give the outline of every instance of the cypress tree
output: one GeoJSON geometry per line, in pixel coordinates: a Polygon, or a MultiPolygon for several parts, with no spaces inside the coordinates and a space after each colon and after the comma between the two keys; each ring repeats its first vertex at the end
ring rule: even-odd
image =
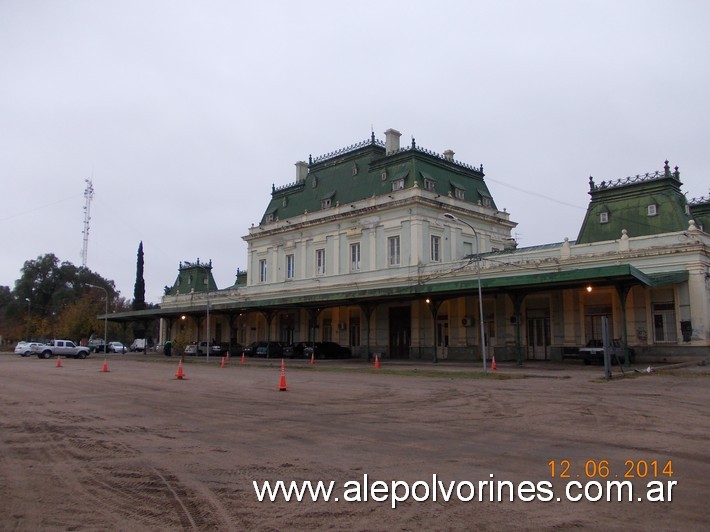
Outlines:
{"type": "Polygon", "coordinates": [[[134,296],[132,304],[132,310],[142,310],[146,308],[145,297],[144,267],[144,261],[143,244],[141,240],[139,246],[137,256],[137,262],[136,279],[134,287],[134,296]]]}

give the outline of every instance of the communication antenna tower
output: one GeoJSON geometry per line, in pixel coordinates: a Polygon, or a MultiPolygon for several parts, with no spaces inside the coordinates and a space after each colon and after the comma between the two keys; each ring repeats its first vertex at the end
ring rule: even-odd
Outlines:
{"type": "Polygon", "coordinates": [[[86,187],[84,191],[85,204],[83,208],[84,212],[84,228],[82,232],[83,236],[82,261],[82,265],[85,269],[87,265],[88,247],[90,223],[91,215],[90,217],[91,204],[94,194],[93,184],[91,179],[85,179],[86,187]]]}

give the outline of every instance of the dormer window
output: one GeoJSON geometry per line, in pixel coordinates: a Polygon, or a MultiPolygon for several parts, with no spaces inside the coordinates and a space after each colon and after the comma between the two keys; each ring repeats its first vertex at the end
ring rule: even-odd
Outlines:
{"type": "Polygon", "coordinates": [[[358,168],[357,164],[354,164],[352,168],[352,176],[356,176],[358,173],[358,168]]]}
{"type": "Polygon", "coordinates": [[[435,190],[435,182],[431,179],[425,178],[424,181],[424,186],[425,190],[431,191],[434,192],[435,190]]]}
{"type": "Polygon", "coordinates": [[[657,214],[657,205],[655,204],[651,204],[647,206],[647,215],[650,216],[656,216],[657,214]]]}
{"type": "Polygon", "coordinates": [[[601,224],[605,224],[609,222],[609,213],[607,212],[602,212],[601,211],[599,220],[601,224]]]}
{"type": "Polygon", "coordinates": [[[321,209],[327,209],[332,207],[334,202],[334,197],[336,193],[336,191],[330,191],[321,197],[321,209]]]}
{"type": "Polygon", "coordinates": [[[268,213],[270,214],[266,214],[265,219],[265,223],[272,223],[274,220],[274,214],[272,213],[268,213]]]}
{"type": "Polygon", "coordinates": [[[463,189],[459,188],[455,188],[454,194],[456,198],[456,199],[463,200],[465,199],[465,192],[463,189]]]}
{"type": "Polygon", "coordinates": [[[392,191],[395,191],[404,189],[404,185],[405,181],[402,177],[402,179],[399,179],[392,181],[392,191]]]}
{"type": "Polygon", "coordinates": [[[492,203],[491,200],[491,198],[487,197],[484,196],[482,200],[483,206],[488,207],[490,208],[492,203]]]}
{"type": "Polygon", "coordinates": [[[387,171],[386,169],[382,171],[381,176],[381,180],[383,181],[387,180],[388,176],[387,171]]]}

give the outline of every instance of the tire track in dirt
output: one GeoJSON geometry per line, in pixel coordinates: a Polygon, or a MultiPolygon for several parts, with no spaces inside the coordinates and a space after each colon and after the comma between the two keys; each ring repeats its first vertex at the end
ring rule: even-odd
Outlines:
{"type": "Polygon", "coordinates": [[[17,514],[13,519],[19,529],[54,527],[70,529],[76,527],[102,527],[107,523],[125,523],[129,528],[138,527],[155,529],[164,527],[190,529],[229,529],[229,520],[216,497],[197,483],[192,486],[171,473],[143,463],[144,459],[138,450],[120,442],[120,436],[142,431],[141,427],[105,431],[95,425],[89,428],[71,424],[87,422],[91,420],[53,411],[53,421],[26,421],[20,424],[2,424],[2,431],[6,436],[3,442],[18,457],[34,465],[34,473],[27,482],[20,478],[8,480],[14,484],[24,483],[26,488],[38,494],[38,498],[48,504],[59,504],[65,507],[64,518],[53,518],[35,523],[24,514],[17,514]],[[105,439],[110,432],[112,439],[105,439]]]}

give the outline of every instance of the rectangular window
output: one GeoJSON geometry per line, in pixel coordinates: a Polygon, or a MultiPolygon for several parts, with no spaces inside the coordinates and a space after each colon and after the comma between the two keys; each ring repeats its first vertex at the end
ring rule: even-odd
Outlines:
{"type": "Polygon", "coordinates": [[[330,198],[326,198],[328,199],[323,199],[321,202],[321,208],[324,209],[330,208],[332,203],[330,198]]]}
{"type": "Polygon", "coordinates": [[[464,200],[465,199],[464,190],[462,189],[456,188],[455,191],[455,197],[460,200],[464,200]]]}
{"type": "Polygon", "coordinates": [[[600,223],[604,224],[609,222],[609,213],[607,212],[601,212],[600,215],[600,223]]]}
{"type": "Polygon", "coordinates": [[[425,190],[432,191],[432,193],[435,189],[435,183],[433,180],[425,178],[424,181],[424,186],[425,190]]]}
{"type": "Polygon", "coordinates": [[[431,262],[438,262],[441,260],[440,253],[441,238],[439,236],[435,236],[431,235],[431,262]]]}
{"type": "Polygon", "coordinates": [[[263,283],[267,281],[267,263],[266,259],[261,259],[259,262],[259,281],[263,283]]]}
{"type": "Polygon", "coordinates": [[[400,263],[400,236],[388,237],[388,262],[389,266],[398,266],[400,263]]]}
{"type": "Polygon", "coordinates": [[[657,208],[656,204],[649,204],[647,208],[647,212],[648,216],[656,216],[657,214],[657,208]]]}
{"type": "Polygon", "coordinates": [[[293,279],[295,276],[295,258],[293,254],[286,255],[286,279],[293,279]]]}
{"type": "Polygon", "coordinates": [[[360,262],[361,258],[360,249],[360,243],[354,243],[350,245],[351,265],[351,271],[360,271],[360,262]]]}
{"type": "Polygon", "coordinates": [[[316,249],[316,275],[325,275],[326,270],[325,253],[325,249],[316,249]]]}
{"type": "Polygon", "coordinates": [[[404,179],[397,179],[392,182],[392,191],[395,191],[404,189],[404,179]]]}

